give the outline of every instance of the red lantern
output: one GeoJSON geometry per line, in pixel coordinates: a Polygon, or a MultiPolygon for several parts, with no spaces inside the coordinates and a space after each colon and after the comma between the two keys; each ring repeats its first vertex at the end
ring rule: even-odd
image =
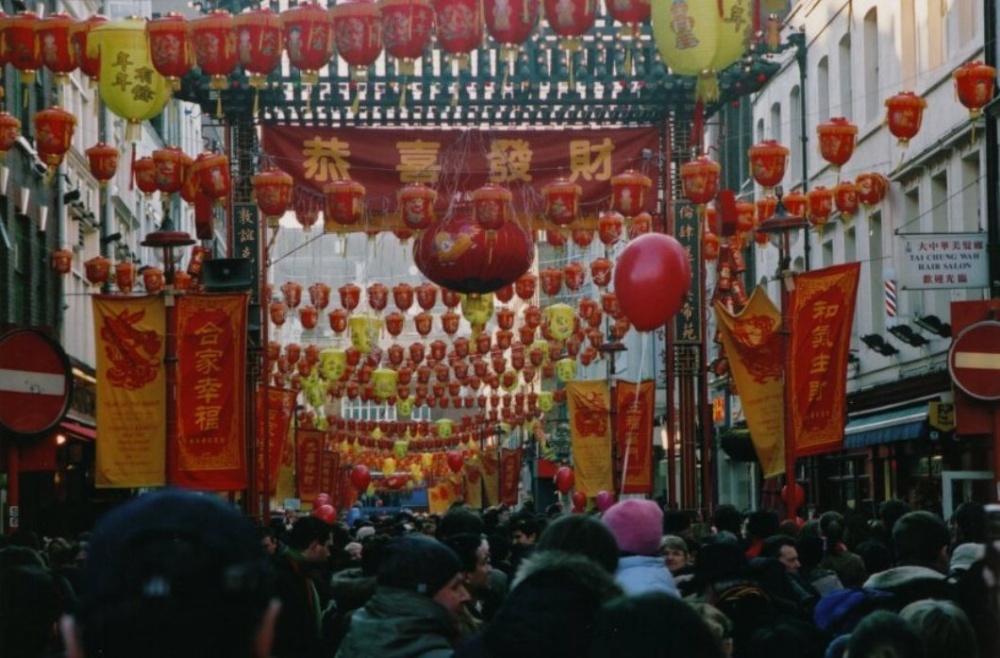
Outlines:
{"type": "Polygon", "coordinates": [[[443,313],[440,317],[442,328],[445,333],[450,336],[454,336],[458,331],[461,319],[461,315],[450,309],[447,312],[443,313]]]}
{"type": "Polygon", "coordinates": [[[333,19],[329,11],[316,2],[307,2],[282,11],[280,15],[283,27],[284,45],[290,63],[301,72],[302,83],[308,86],[317,84],[319,79],[318,71],[329,63],[334,53],[333,19]]]}
{"type": "Polygon", "coordinates": [[[666,234],[651,233],[639,237],[627,245],[619,257],[615,270],[614,281],[618,304],[624,314],[638,331],[649,331],[662,326],[673,317],[682,306],[691,283],[692,272],[690,262],[685,250],[676,239],[666,234]]]}
{"type": "Polygon", "coordinates": [[[252,176],[251,181],[253,188],[255,200],[265,217],[268,228],[276,229],[282,216],[286,213],[290,204],[294,182],[292,177],[285,172],[278,169],[267,169],[252,176]]]}
{"type": "Polygon", "coordinates": [[[618,212],[608,212],[600,213],[598,220],[598,236],[601,242],[606,246],[612,246],[621,238],[624,224],[624,219],[618,212]]]}
{"type": "Polygon", "coordinates": [[[150,56],[154,69],[170,81],[174,91],[180,90],[180,79],[192,69],[195,58],[195,54],[187,20],[183,15],[175,12],[168,12],[167,14],[149,21],[146,25],[150,56]]]}
{"type": "Polygon", "coordinates": [[[434,11],[429,0],[380,0],[384,46],[387,53],[399,60],[399,73],[405,76],[414,74],[413,60],[422,57],[433,33],[434,19],[434,11]]]}
{"type": "Polygon", "coordinates": [[[197,62],[203,73],[212,77],[210,84],[212,89],[222,90],[228,87],[228,75],[235,69],[238,62],[236,43],[236,31],[233,17],[228,11],[216,9],[203,16],[189,20],[189,28],[197,62]]]}
{"type": "Polygon", "coordinates": [[[562,270],[554,267],[544,268],[539,274],[542,289],[545,294],[549,296],[553,296],[558,295],[561,290],[563,281],[563,274],[562,270]]]}
{"type": "Polygon", "coordinates": [[[505,188],[497,185],[488,184],[473,191],[471,195],[473,207],[473,214],[475,219],[483,229],[492,232],[499,230],[507,220],[510,212],[511,192],[505,188]]]}
{"type": "Polygon", "coordinates": [[[383,311],[387,305],[389,292],[388,286],[382,283],[377,282],[369,285],[366,291],[368,304],[371,309],[377,312],[383,311]]]}
{"type": "Polygon", "coordinates": [[[889,183],[887,178],[881,174],[873,172],[857,175],[856,180],[858,188],[858,199],[866,206],[871,206],[882,202],[887,192],[889,183]]]}
{"type": "Polygon", "coordinates": [[[107,282],[110,277],[111,267],[111,260],[102,256],[97,256],[84,262],[85,278],[92,286],[100,286],[107,282]]]}
{"type": "Polygon", "coordinates": [[[652,216],[647,212],[641,212],[633,217],[628,228],[629,239],[633,239],[641,235],[651,232],[652,228],[652,216]]]}
{"type": "Polygon", "coordinates": [[[41,63],[53,73],[57,84],[65,84],[68,80],[68,74],[77,68],[77,58],[70,39],[70,30],[75,20],[63,13],[54,13],[38,21],[35,26],[40,52],[41,63]]]}
{"type": "Polygon", "coordinates": [[[338,292],[342,307],[348,311],[353,311],[358,305],[360,301],[360,295],[361,291],[360,287],[352,283],[347,283],[338,288],[338,292]]]}
{"type": "Polygon", "coordinates": [[[405,317],[402,313],[395,311],[385,315],[385,324],[387,332],[392,336],[396,337],[400,335],[404,327],[405,317]]]}
{"type": "Polygon", "coordinates": [[[95,50],[88,56],[87,42],[91,31],[95,28],[107,22],[108,18],[99,14],[95,14],[81,21],[74,22],[70,27],[69,34],[71,43],[79,69],[93,81],[98,80],[100,68],[100,55],[99,50],[95,50]]]}
{"type": "Polygon", "coordinates": [[[406,312],[412,306],[414,299],[414,291],[412,285],[405,283],[396,284],[392,289],[393,301],[399,310],[406,312]]]}
{"type": "Polygon", "coordinates": [[[766,189],[772,188],[780,184],[784,176],[790,149],[773,140],[765,140],[748,148],[751,173],[757,183],[766,189]]]}
{"type": "Polygon", "coordinates": [[[168,147],[153,151],[152,158],[154,162],[155,182],[157,189],[164,194],[173,194],[181,189],[193,162],[192,158],[177,147],[168,147]]]}
{"type": "Polygon", "coordinates": [[[280,62],[283,50],[283,25],[280,15],[268,7],[260,7],[247,10],[234,16],[233,22],[237,37],[237,61],[249,77],[248,85],[257,90],[267,87],[267,76],[271,74],[280,62]]]}
{"type": "Polygon", "coordinates": [[[468,69],[469,54],[480,45],[483,35],[483,19],[479,0],[433,0],[435,16],[437,42],[446,53],[457,57],[459,70],[468,69]]]}
{"type": "Polygon", "coordinates": [[[828,122],[817,125],[817,130],[820,153],[823,158],[837,168],[845,164],[853,154],[858,131],[858,127],[843,117],[833,117],[828,122]]]}
{"type": "Polygon", "coordinates": [[[709,262],[714,261],[718,258],[721,248],[721,239],[713,232],[710,229],[706,228],[701,238],[702,258],[709,262]]]}
{"type": "Polygon", "coordinates": [[[982,108],[993,98],[996,75],[996,69],[979,61],[971,61],[960,66],[953,74],[957,96],[962,105],[969,109],[970,119],[976,119],[980,116],[982,108]]]}
{"type": "Polygon", "coordinates": [[[680,173],[684,196],[694,204],[706,204],[717,195],[721,170],[721,166],[706,156],[701,156],[680,166],[680,173]]]}
{"type": "Polygon", "coordinates": [[[67,274],[71,269],[73,256],[73,252],[68,249],[60,249],[53,252],[51,256],[51,262],[53,270],[60,274],[67,274]]]}
{"type": "Polygon", "coordinates": [[[53,107],[37,112],[33,116],[33,120],[37,151],[39,156],[48,167],[50,172],[54,171],[61,163],[70,146],[77,120],[74,115],[57,107],[53,107]]]}
{"type": "MultiPolygon", "coordinates": [[[[641,212],[644,207],[646,190],[651,187],[651,178],[635,170],[628,170],[611,177],[610,181],[612,192],[611,209],[627,218],[632,218],[641,212]]],[[[648,15],[650,10],[648,3],[634,2],[634,6],[645,6],[645,11],[648,15]]],[[[611,6],[615,3],[609,3],[609,13],[611,6]]]]}
{"type": "Polygon", "coordinates": [[[738,201],[736,204],[736,229],[737,233],[745,233],[751,231],[754,227],[754,217],[756,210],[755,204],[748,201],[738,201]]]}
{"type": "Polygon", "coordinates": [[[299,316],[302,327],[307,330],[312,330],[317,326],[319,315],[318,309],[312,305],[306,305],[299,310],[299,316]]]}
{"type": "Polygon", "coordinates": [[[514,284],[508,284],[503,286],[493,293],[497,300],[502,303],[509,303],[513,299],[514,293],[514,284]]]}
{"type": "Polygon", "coordinates": [[[320,310],[325,310],[330,303],[331,287],[327,284],[319,282],[309,286],[308,290],[311,304],[315,306],[320,310]]]}
{"type": "Polygon", "coordinates": [[[542,192],[544,203],[544,212],[547,219],[557,225],[562,226],[568,225],[577,219],[579,206],[579,201],[582,191],[580,186],[565,178],[559,178],[543,187],[542,192]]]}
{"type": "Polygon", "coordinates": [[[464,466],[464,457],[461,451],[455,450],[447,452],[447,457],[446,459],[448,468],[454,473],[461,471],[464,466]]]}
{"type": "Polygon", "coordinates": [[[560,48],[569,53],[580,48],[580,39],[594,24],[596,17],[596,0],[544,0],[544,8],[548,21],[550,29],[558,35],[565,38],[560,42],[560,48]]]}
{"type": "Polygon", "coordinates": [[[288,307],[295,309],[301,304],[302,289],[302,285],[296,282],[290,281],[286,281],[280,288],[285,302],[288,307]]]}
{"type": "Polygon", "coordinates": [[[783,486],[781,490],[781,498],[787,507],[793,510],[797,510],[801,507],[805,500],[805,491],[801,484],[795,482],[794,488],[790,491],[787,485],[783,486]]]}
{"type": "Polygon", "coordinates": [[[371,0],[350,0],[339,4],[331,9],[334,30],[336,51],[351,68],[351,74],[353,81],[367,79],[368,68],[376,62],[381,54],[383,47],[381,15],[377,4],[371,0]]]}
{"type": "Polygon", "coordinates": [[[419,232],[429,227],[435,220],[434,206],[437,196],[437,192],[422,183],[409,183],[397,194],[402,222],[410,229],[419,232]]]}
{"type": "Polygon", "coordinates": [[[331,221],[344,226],[355,225],[364,215],[364,205],[365,187],[359,183],[350,179],[338,179],[325,184],[323,188],[325,199],[325,221],[331,221]]]}
{"type": "Polygon", "coordinates": [[[415,290],[416,297],[418,305],[425,311],[431,311],[437,303],[438,291],[438,287],[430,283],[421,283],[415,290]]]}
{"type": "Polygon", "coordinates": [[[808,208],[808,198],[803,192],[792,191],[783,195],[781,200],[787,210],[791,215],[800,216],[805,216],[808,208]]]}
{"type": "Polygon", "coordinates": [[[755,201],[756,213],[756,226],[773,216],[776,210],[778,200],[775,196],[769,195],[755,201]]]}
{"type": "Polygon", "coordinates": [[[530,273],[526,273],[517,279],[514,283],[515,292],[519,299],[526,301],[530,301],[534,298],[537,282],[537,275],[530,273]]]}
{"type": "Polygon", "coordinates": [[[132,176],[136,186],[144,194],[148,197],[157,192],[156,171],[155,161],[149,155],[132,161],[132,176]]]}
{"type": "Polygon", "coordinates": [[[203,193],[211,198],[222,201],[229,194],[231,183],[231,177],[228,157],[224,154],[208,152],[203,152],[197,157],[190,170],[191,175],[195,176],[203,193]]]}
{"type": "Polygon", "coordinates": [[[566,238],[562,231],[555,229],[547,229],[545,232],[545,239],[547,244],[555,249],[559,249],[565,246],[567,242],[566,238]]]}
{"type": "Polygon", "coordinates": [[[417,314],[414,318],[415,327],[419,335],[425,337],[429,334],[433,327],[433,315],[426,311],[417,314]]]}
{"type": "Polygon", "coordinates": [[[590,267],[591,279],[598,288],[603,289],[611,282],[613,264],[611,260],[607,258],[598,258],[590,263],[590,267]]]}
{"type": "Polygon", "coordinates": [[[30,11],[22,11],[15,15],[6,17],[3,24],[3,38],[5,54],[9,63],[20,72],[20,80],[23,85],[32,85],[35,80],[35,74],[42,64],[35,27],[39,21],[38,15],[30,11]]]}
{"type": "Polygon", "coordinates": [[[808,215],[810,224],[815,227],[820,227],[826,224],[834,208],[834,191],[822,186],[818,186],[807,193],[808,215]]]}
{"type": "Polygon", "coordinates": [[[318,222],[320,211],[318,207],[311,202],[300,200],[293,209],[295,220],[303,229],[304,233],[309,233],[314,225],[318,222]]]}
{"type": "Polygon", "coordinates": [[[441,288],[441,298],[442,302],[448,309],[452,309],[458,306],[461,302],[461,297],[459,293],[449,288],[441,288]]]}
{"type": "Polygon", "coordinates": [[[415,243],[413,250],[414,262],[423,274],[436,283],[453,291],[465,293],[482,293],[491,292],[517,279],[529,269],[533,258],[534,246],[528,233],[516,222],[507,222],[496,234],[496,239],[487,245],[485,233],[472,218],[470,213],[459,210],[431,230],[425,231],[415,243]]]}
{"type": "Polygon", "coordinates": [[[835,204],[837,209],[841,215],[841,219],[845,220],[857,212],[859,205],[859,186],[852,181],[842,181],[835,187],[834,192],[835,204]]]}
{"type": "Polygon", "coordinates": [[[926,101],[912,92],[902,92],[885,100],[887,111],[886,121],[890,132],[898,138],[900,145],[904,146],[919,132],[922,121],[922,114],[927,105],[926,101]]]}
{"type": "Polygon", "coordinates": [[[348,312],[342,308],[338,308],[331,311],[328,315],[328,320],[331,327],[331,330],[338,334],[342,334],[346,330],[348,321],[348,312]]]}
{"type": "Polygon", "coordinates": [[[573,262],[566,265],[563,269],[564,282],[567,288],[571,291],[577,291],[583,286],[585,278],[585,271],[583,267],[580,263],[573,262]]]}
{"type": "Polygon", "coordinates": [[[594,237],[594,231],[590,229],[573,229],[571,233],[571,238],[576,245],[582,249],[588,248],[593,241],[594,237]]]}
{"type": "Polygon", "coordinates": [[[0,159],[2,159],[11,148],[15,145],[20,134],[21,122],[15,117],[6,112],[0,112],[0,159]]]}

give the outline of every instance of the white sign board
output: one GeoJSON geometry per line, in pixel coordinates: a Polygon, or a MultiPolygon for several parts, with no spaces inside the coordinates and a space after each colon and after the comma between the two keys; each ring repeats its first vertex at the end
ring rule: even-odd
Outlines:
{"type": "Polygon", "coordinates": [[[987,246],[987,235],[983,233],[935,233],[902,235],[903,249],[898,272],[900,289],[928,289],[983,288],[989,285],[987,246]]]}

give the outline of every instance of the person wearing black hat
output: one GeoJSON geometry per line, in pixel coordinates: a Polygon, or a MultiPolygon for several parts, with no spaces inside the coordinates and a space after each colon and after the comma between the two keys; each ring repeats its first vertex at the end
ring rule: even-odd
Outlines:
{"type": "Polygon", "coordinates": [[[61,622],[67,658],[266,658],[270,653],[274,625],[280,606],[274,595],[271,567],[252,523],[216,498],[182,491],[167,491],[144,495],[112,511],[97,525],[82,576],[78,608],[61,622]]]}
{"type": "Polygon", "coordinates": [[[366,658],[373,655],[382,658],[445,658],[451,656],[457,639],[465,602],[469,600],[469,594],[464,585],[461,562],[453,550],[435,539],[420,534],[408,534],[391,540],[385,545],[377,572],[375,593],[362,609],[355,611],[350,626],[337,654],[337,658],[366,658]]]}

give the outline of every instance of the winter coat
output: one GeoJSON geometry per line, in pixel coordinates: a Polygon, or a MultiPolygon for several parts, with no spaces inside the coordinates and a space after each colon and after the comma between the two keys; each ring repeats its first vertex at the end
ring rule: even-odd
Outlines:
{"type": "Polygon", "coordinates": [[[353,613],[349,629],[337,653],[337,658],[366,658],[374,656],[381,658],[450,658],[458,626],[446,610],[428,597],[413,591],[385,586],[378,586],[373,596],[363,607],[353,613]]]}
{"type": "Polygon", "coordinates": [[[928,598],[954,600],[956,593],[953,585],[946,575],[927,567],[910,565],[896,567],[874,574],[865,581],[864,587],[881,589],[892,593],[896,596],[895,605],[896,609],[900,609],[910,602],[928,598]]]}
{"type": "Polygon", "coordinates": [[[615,575],[615,580],[628,596],[649,591],[660,591],[676,596],[680,595],[670,571],[666,567],[661,557],[629,555],[621,557],[615,575]]]}

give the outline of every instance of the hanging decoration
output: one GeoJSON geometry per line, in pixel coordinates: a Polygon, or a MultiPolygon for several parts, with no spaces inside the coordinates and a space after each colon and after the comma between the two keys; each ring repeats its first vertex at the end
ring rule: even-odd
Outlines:
{"type": "Polygon", "coordinates": [[[859,207],[859,187],[852,181],[841,181],[834,189],[835,204],[842,221],[848,221],[857,211],[859,207]]]}
{"type": "Polygon", "coordinates": [[[375,64],[383,50],[382,23],[378,5],[372,0],[351,0],[337,4],[331,10],[334,30],[336,51],[351,68],[351,79],[357,82],[367,80],[368,68],[375,64]]]}
{"type": "Polygon", "coordinates": [[[834,205],[834,190],[821,186],[816,186],[807,193],[808,220],[814,228],[822,228],[827,222],[833,211],[834,205]]]}
{"type": "Polygon", "coordinates": [[[294,182],[291,176],[285,172],[275,168],[269,168],[254,174],[251,178],[254,199],[265,217],[266,224],[269,229],[277,229],[281,218],[287,211],[291,203],[292,191],[294,182]]]}
{"type": "Polygon", "coordinates": [[[582,45],[581,37],[587,33],[594,24],[596,19],[596,0],[543,0],[545,13],[550,29],[556,34],[562,38],[559,42],[559,46],[566,54],[569,90],[573,90],[575,86],[575,68],[573,54],[581,49],[582,45]]]}
{"type": "MultiPolygon", "coordinates": [[[[627,75],[632,74],[632,54],[635,41],[639,39],[642,24],[648,22],[651,17],[651,4],[649,0],[622,0],[615,2],[606,2],[606,9],[610,17],[621,24],[618,35],[626,50],[624,59],[623,72],[627,75]]],[[[625,212],[621,213],[628,216],[625,212]]]]}
{"type": "Polygon", "coordinates": [[[928,106],[924,99],[913,92],[902,92],[885,100],[885,105],[887,109],[886,122],[891,134],[897,137],[899,145],[905,147],[911,139],[917,135],[921,127],[923,110],[928,106]]]}
{"type": "Polygon", "coordinates": [[[107,187],[108,183],[114,176],[117,170],[119,155],[119,150],[102,142],[98,143],[85,150],[85,154],[88,159],[89,167],[90,172],[99,183],[102,188],[107,187]]]}
{"type": "Polygon", "coordinates": [[[802,217],[806,216],[808,208],[808,197],[802,192],[794,190],[786,193],[782,196],[781,200],[788,212],[792,215],[802,217]]]}
{"type": "Polygon", "coordinates": [[[486,29],[493,40],[501,44],[501,56],[507,63],[502,85],[506,86],[508,78],[513,75],[516,59],[521,46],[525,43],[538,24],[539,11],[539,0],[484,0],[484,16],[486,29]]]}
{"type": "MultiPolygon", "coordinates": [[[[210,76],[210,88],[216,90],[226,89],[228,85],[228,76],[235,69],[238,62],[235,25],[232,15],[226,10],[216,9],[203,16],[193,19],[189,23],[189,29],[197,63],[204,74],[210,76]]],[[[221,93],[218,98],[217,116],[222,117],[221,93]]]]}
{"type": "Polygon", "coordinates": [[[16,144],[17,140],[21,133],[21,121],[7,112],[0,111],[0,159],[3,159],[8,151],[16,144]]]}
{"type": "Polygon", "coordinates": [[[99,80],[101,61],[99,55],[96,51],[92,53],[87,49],[91,31],[109,20],[106,16],[95,14],[83,20],[74,22],[70,27],[69,35],[79,69],[94,82],[99,80]]]}
{"type": "Polygon", "coordinates": [[[509,190],[499,185],[487,184],[473,191],[471,195],[474,218],[483,229],[487,231],[487,237],[490,242],[494,240],[496,231],[500,229],[508,219],[511,211],[509,206],[513,195],[509,190]]]}
{"type": "MultiPolygon", "coordinates": [[[[630,169],[611,177],[610,182],[612,192],[611,209],[627,219],[631,219],[643,211],[645,204],[645,196],[652,183],[650,178],[638,171],[630,169]]],[[[642,4],[636,0],[635,4],[642,4]]]]}
{"type": "Polygon", "coordinates": [[[858,130],[857,126],[844,117],[833,117],[829,121],[819,124],[816,129],[821,157],[832,165],[837,170],[849,161],[854,151],[858,130]]]}
{"type": "Polygon", "coordinates": [[[432,225],[436,220],[434,205],[437,198],[437,192],[423,183],[410,183],[403,187],[397,194],[400,215],[403,223],[410,229],[419,233],[432,225]]]}
{"type": "Polygon", "coordinates": [[[69,73],[77,69],[76,53],[72,46],[70,35],[70,29],[75,21],[65,13],[53,13],[38,21],[35,26],[41,63],[53,73],[56,85],[60,86],[68,82],[69,73]]]}
{"type": "Polygon", "coordinates": [[[269,7],[258,7],[244,11],[234,16],[233,23],[236,34],[236,51],[238,63],[248,75],[248,84],[254,91],[254,101],[253,114],[257,116],[259,91],[267,87],[267,76],[273,72],[280,62],[284,47],[282,19],[280,15],[269,7]]]}
{"type": "Polygon", "coordinates": [[[887,178],[881,174],[876,172],[859,174],[856,178],[856,182],[858,187],[858,198],[867,208],[878,204],[884,199],[888,189],[889,182],[887,178]]]}
{"type": "Polygon", "coordinates": [[[28,86],[34,84],[36,72],[41,68],[42,63],[38,40],[35,28],[40,19],[36,13],[29,11],[21,11],[14,15],[6,17],[3,22],[3,46],[8,63],[20,72],[19,78],[22,85],[28,86]]]}
{"type": "Polygon", "coordinates": [[[384,46],[387,53],[397,60],[397,73],[403,77],[399,106],[405,107],[408,84],[406,78],[414,74],[414,61],[420,58],[429,44],[433,33],[434,11],[429,0],[379,0],[382,19],[382,30],[384,46]]]}
{"type": "Polygon", "coordinates": [[[619,213],[610,211],[600,213],[598,220],[598,236],[600,240],[606,247],[610,247],[620,240],[624,229],[624,219],[619,213]]]}
{"type": "Polygon", "coordinates": [[[334,222],[342,226],[349,226],[358,223],[364,215],[364,203],[365,189],[363,185],[350,179],[338,179],[327,183],[323,187],[325,202],[325,222],[334,222]]]}
{"type": "Polygon", "coordinates": [[[312,86],[319,82],[319,70],[329,63],[334,53],[333,21],[329,11],[316,2],[304,2],[281,12],[285,51],[292,66],[300,71],[302,84],[306,87],[308,98],[312,86]]]}
{"type": "Polygon", "coordinates": [[[993,98],[996,76],[996,68],[979,61],[971,61],[960,66],[953,74],[957,96],[961,104],[969,110],[969,116],[972,121],[978,119],[982,112],[982,108],[993,98]]]}
{"type": "Polygon", "coordinates": [[[47,166],[49,176],[53,175],[61,163],[71,144],[77,120],[76,116],[58,107],[51,107],[35,113],[32,118],[34,127],[35,144],[39,157],[47,166]]]}
{"type": "Polygon", "coordinates": [[[692,278],[690,261],[683,246],[671,236],[658,233],[651,233],[639,237],[628,244],[622,252],[615,266],[614,281],[618,305],[624,314],[638,331],[649,331],[662,326],[672,318],[682,306],[689,290],[692,278]]]}
{"type": "Polygon", "coordinates": [[[176,91],[180,89],[180,79],[194,67],[195,55],[187,18],[176,12],[168,12],[167,14],[151,20],[145,25],[149,41],[150,58],[156,71],[170,81],[172,90],[176,91]]]}
{"type": "Polygon", "coordinates": [[[709,203],[717,194],[721,168],[718,163],[703,155],[681,165],[680,170],[683,192],[686,198],[693,203],[701,205],[709,203]]]}
{"type": "MultiPolygon", "coordinates": [[[[432,0],[435,16],[437,44],[457,62],[459,71],[468,70],[470,54],[480,45],[483,37],[483,19],[480,0],[432,0]]],[[[457,94],[452,102],[457,101],[457,94]]]]}
{"type": "Polygon", "coordinates": [[[231,184],[231,176],[229,162],[229,158],[224,154],[205,151],[201,153],[195,160],[190,169],[190,174],[198,180],[202,193],[221,203],[229,195],[231,184]]]}
{"type": "Polygon", "coordinates": [[[154,167],[156,188],[163,194],[172,194],[179,192],[193,163],[193,159],[177,147],[168,147],[153,151],[152,156],[154,167]]]}
{"type": "Polygon", "coordinates": [[[136,187],[145,195],[146,199],[150,199],[158,190],[156,174],[156,164],[152,157],[145,156],[132,161],[132,179],[136,187]]]}
{"type": "Polygon", "coordinates": [[[566,178],[558,178],[543,187],[541,193],[543,198],[545,218],[558,226],[566,226],[577,219],[579,210],[579,202],[582,191],[581,187],[566,178]]]}
{"type": "Polygon", "coordinates": [[[750,167],[751,173],[757,184],[764,188],[764,194],[770,194],[776,186],[780,185],[785,173],[789,153],[789,149],[774,140],[764,140],[748,149],[750,161],[750,167]]]}

